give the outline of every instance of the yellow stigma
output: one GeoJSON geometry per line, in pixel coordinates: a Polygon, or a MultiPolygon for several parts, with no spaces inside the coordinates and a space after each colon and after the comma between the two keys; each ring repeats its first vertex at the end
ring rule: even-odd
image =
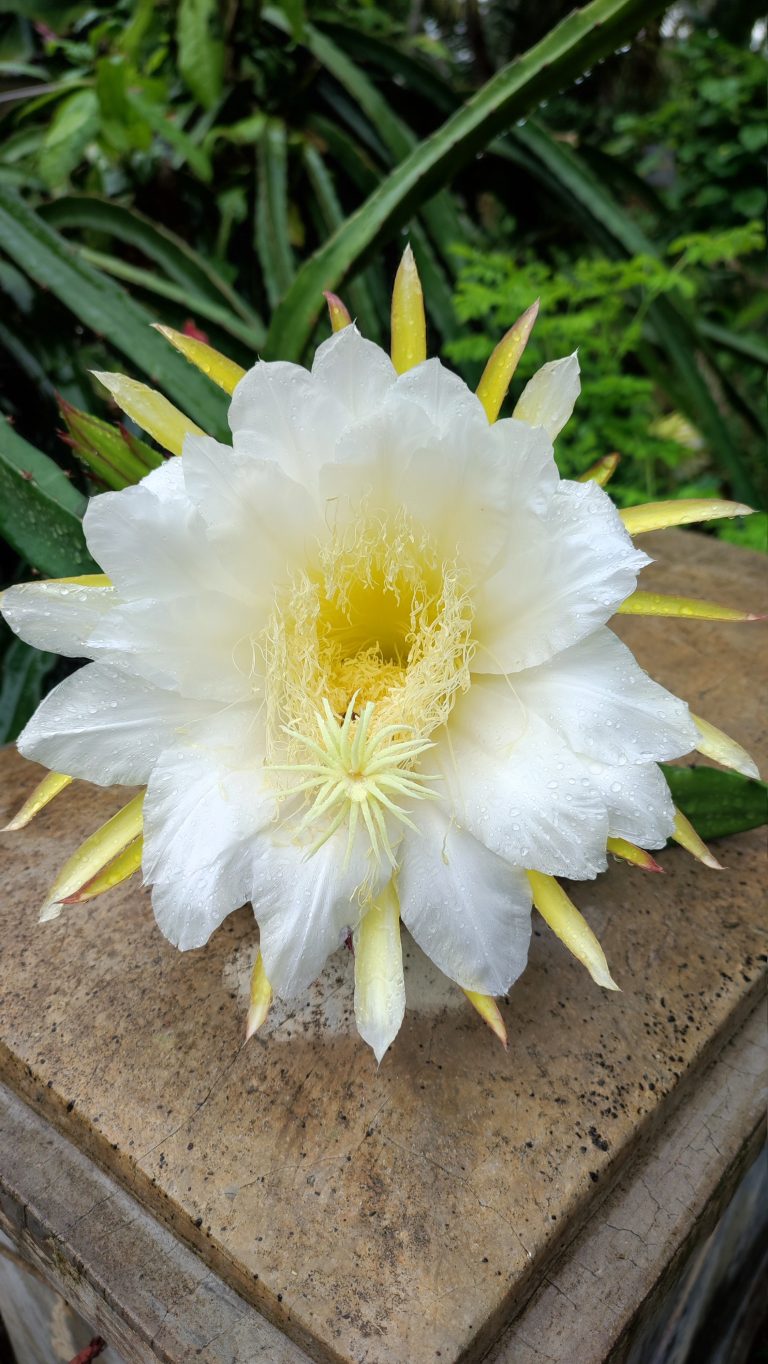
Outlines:
{"type": "Polygon", "coordinates": [[[308,857],[317,851],[342,824],[347,823],[348,835],[345,866],[349,861],[355,836],[361,818],[367,832],[374,857],[378,864],[384,855],[394,868],[396,863],[386,822],[387,812],[412,830],[416,827],[398,801],[427,799],[435,795],[426,783],[436,780],[435,776],[416,775],[406,766],[432,745],[431,741],[419,738],[403,739],[404,726],[395,724],[372,730],[375,703],[366,701],[359,716],[355,711],[356,695],[348,706],[340,725],[327,700],[323,700],[323,711],[316,714],[318,740],[285,726],[286,733],[310,752],[314,761],[277,765],[271,769],[306,774],[287,794],[308,793],[312,803],[295,830],[299,836],[320,821],[322,831],[309,849],[308,857]]]}

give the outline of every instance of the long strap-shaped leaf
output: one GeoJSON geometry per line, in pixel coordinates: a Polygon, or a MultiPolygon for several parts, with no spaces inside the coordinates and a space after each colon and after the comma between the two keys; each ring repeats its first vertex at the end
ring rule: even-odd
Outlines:
{"type": "MultiPolygon", "coordinates": [[[[303,28],[302,39],[315,58],[329,71],[367,118],[377,138],[389,155],[390,162],[396,164],[408,156],[419,143],[412,129],[393,111],[390,103],[367,76],[361,64],[352,60],[328,35],[308,22],[303,28]]],[[[452,247],[466,236],[455,203],[449,194],[444,190],[423,206],[422,218],[432,238],[447,264],[453,267],[452,247]]],[[[288,21],[280,10],[268,6],[262,17],[283,31],[288,32],[288,21]]]]}
{"type": "Polygon", "coordinates": [[[301,358],[321,307],[322,290],[335,288],[385,231],[404,221],[419,204],[426,202],[474,155],[536,102],[544,92],[570,79],[635,32],[638,25],[665,7],[661,0],[595,0],[569,16],[525,55],[501,70],[431,136],[413,150],[333,237],[304,264],[275,314],[266,347],[268,356],[294,360],[301,358]]]}
{"type": "Polygon", "coordinates": [[[104,337],[195,419],[209,434],[220,435],[226,431],[226,401],[212,386],[201,385],[183,358],[151,330],[152,317],[114,282],[75,256],[71,247],[12,192],[0,185],[0,246],[35,283],[50,290],[83,324],[104,337]]]}
{"type": "MultiPolygon", "coordinates": [[[[326,234],[335,231],[343,221],[345,215],[338,197],[333,179],[322,156],[316,147],[308,142],[303,149],[303,158],[309,179],[314,191],[318,211],[326,234]]],[[[370,270],[363,273],[349,285],[348,296],[356,317],[361,320],[362,329],[368,338],[381,344],[382,334],[374,298],[370,288],[370,270]]]]}
{"type": "Polygon", "coordinates": [[[288,288],[295,273],[293,254],[289,239],[289,211],[287,181],[287,129],[280,119],[269,119],[259,146],[258,169],[258,187],[256,221],[256,243],[269,303],[273,308],[288,288]]]}
{"type": "Polygon", "coordinates": [[[256,347],[261,344],[264,334],[263,323],[257,314],[213,267],[186,242],[161,224],[154,222],[136,210],[92,195],[72,195],[57,199],[39,209],[40,216],[51,226],[58,230],[69,228],[105,233],[116,240],[134,247],[161,268],[166,278],[186,289],[190,308],[196,306],[196,299],[202,295],[210,302],[229,310],[252,328],[252,345],[256,347]]]}
{"type": "Polygon", "coordinates": [[[22,438],[6,420],[0,418],[0,534],[36,568],[45,574],[55,576],[81,572],[93,567],[93,562],[86,548],[81,521],[84,500],[53,461],[22,438]]]}

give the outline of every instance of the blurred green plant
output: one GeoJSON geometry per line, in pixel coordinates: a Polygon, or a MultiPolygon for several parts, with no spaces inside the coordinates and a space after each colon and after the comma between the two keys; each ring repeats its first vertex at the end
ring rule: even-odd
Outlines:
{"type": "Polygon", "coordinates": [[[640,358],[647,315],[656,298],[677,298],[694,305],[706,289],[711,267],[724,262],[733,264],[764,246],[763,228],[757,222],[719,232],[690,234],[673,242],[664,256],[640,254],[616,261],[593,255],[571,257],[559,251],[551,264],[529,249],[512,254],[461,248],[456,253],[462,263],[455,298],[457,315],[477,328],[448,344],[448,355],[465,372],[479,374],[493,344],[536,297],[541,301],[539,317],[526,352],[524,366],[527,376],[552,357],[578,350],[585,383],[577,414],[558,441],[557,458],[563,476],[576,477],[602,456],[617,451],[622,457],[611,491],[622,506],[664,495],[696,496],[711,494],[719,482],[706,461],[705,441],[696,426],[670,408],[657,384],[644,370],[640,358]]]}
{"type": "Polygon", "coordinates": [[[746,220],[764,218],[768,204],[764,171],[765,151],[768,146],[768,127],[765,116],[765,55],[748,47],[737,47],[705,31],[695,31],[665,46],[661,58],[668,96],[651,109],[618,113],[606,149],[647,181],[663,199],[678,232],[709,230],[746,220]]]}

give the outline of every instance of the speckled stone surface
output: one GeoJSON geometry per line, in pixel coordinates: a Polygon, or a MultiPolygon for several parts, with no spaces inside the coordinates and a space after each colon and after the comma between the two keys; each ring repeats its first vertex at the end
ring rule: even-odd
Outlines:
{"type": "MultiPolygon", "coordinates": [[[[575,899],[601,938],[622,994],[603,994],[537,920],[529,969],[503,1007],[511,1042],[505,1055],[456,990],[439,979],[407,940],[409,1009],[401,1034],[379,1070],[351,1026],[352,964],[347,952],[336,954],[303,1008],[276,1007],[262,1033],[244,1048],[242,1030],[256,934],[249,909],[230,917],[203,951],[178,955],[155,929],[147,893],[133,882],[47,926],[37,926],[37,909],[62,857],[126,798],[77,784],[22,833],[0,839],[2,940],[0,1058],[1,1076],[130,1189],[228,1281],[316,1358],[386,1364],[479,1359],[541,1279],[556,1248],[588,1218],[630,1155],[640,1147],[754,1005],[764,971],[764,830],[738,835],[717,848],[727,872],[710,872],[673,847],[661,855],[666,877],[617,866],[598,882],[574,888],[575,899]]],[[[760,756],[758,698],[765,685],[765,626],[629,620],[619,627],[647,669],[760,756]]],[[[659,561],[642,585],[757,607],[765,600],[765,560],[699,536],[673,532],[642,541],[659,561]]],[[[14,811],[40,774],[8,750],[0,755],[1,813],[14,811]]]]}

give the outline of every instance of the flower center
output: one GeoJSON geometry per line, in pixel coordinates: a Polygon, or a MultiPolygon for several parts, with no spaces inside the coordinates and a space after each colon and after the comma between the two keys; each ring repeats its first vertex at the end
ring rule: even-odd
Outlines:
{"type": "Polygon", "coordinates": [[[400,802],[433,796],[427,777],[417,777],[413,766],[431,744],[430,735],[446,721],[458,693],[469,686],[472,610],[457,564],[441,562],[434,546],[403,513],[393,517],[362,515],[355,524],[334,532],[319,550],[316,563],[294,579],[279,597],[266,636],[269,767],[280,773],[285,797],[302,793],[309,804],[296,826],[298,833],[313,827],[315,851],[345,820],[349,830],[348,856],[360,818],[367,831],[375,858],[394,860],[387,824],[395,820],[411,824],[400,802]]]}

